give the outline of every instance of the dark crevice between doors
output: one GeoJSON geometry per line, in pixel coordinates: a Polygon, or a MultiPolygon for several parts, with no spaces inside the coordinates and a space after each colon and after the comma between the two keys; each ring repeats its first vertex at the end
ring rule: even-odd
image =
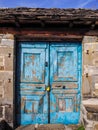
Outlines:
{"type": "Polygon", "coordinates": [[[17,105],[18,103],[18,100],[21,100],[20,99],[21,98],[16,96],[18,95],[18,91],[17,87],[19,84],[20,73],[19,73],[20,71],[19,67],[20,69],[19,65],[21,64],[21,60],[19,52],[20,54],[20,50],[19,45],[21,43],[17,42],[15,48],[16,48],[15,55],[15,109],[14,113],[15,111],[14,116],[15,114],[14,128],[18,127],[20,125],[19,122],[21,121],[21,117],[18,118],[18,121],[17,119],[17,115],[20,110],[22,109],[20,109],[21,107],[21,103],[19,103],[19,105],[17,105]],[[17,100],[18,99],[16,98],[20,98],[19,99],[17,100]]]}
{"type": "Polygon", "coordinates": [[[48,122],[50,125],[50,92],[48,92],[48,122]]]}
{"type": "MultiPolygon", "coordinates": [[[[48,122],[50,125],[50,90],[48,93],[48,122]]],[[[49,66],[49,70],[48,83],[49,88],[50,86],[50,57],[49,55],[48,62],[49,66]]],[[[50,55],[50,42],[49,45],[49,50],[48,54],[50,55]]],[[[51,88],[50,87],[50,89],[51,89],[51,88]]]]}

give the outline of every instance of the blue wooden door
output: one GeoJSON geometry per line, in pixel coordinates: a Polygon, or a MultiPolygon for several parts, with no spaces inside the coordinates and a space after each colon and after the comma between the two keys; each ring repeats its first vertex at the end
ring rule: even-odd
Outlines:
{"type": "Polygon", "coordinates": [[[71,124],[76,124],[79,122],[80,116],[80,110],[81,92],[81,67],[82,56],[81,53],[81,44],[77,43],[76,44],[72,43],[60,44],[53,43],[50,47],[50,84],[51,88],[50,95],[50,123],[56,124],[54,123],[71,124]]]}
{"type": "Polygon", "coordinates": [[[48,76],[49,72],[48,65],[46,68],[45,63],[47,60],[48,62],[48,55],[49,57],[48,50],[48,44],[43,44],[45,43],[40,44],[40,43],[35,44],[29,43],[20,43],[19,46],[18,61],[20,58],[20,62],[18,64],[18,71],[17,75],[18,79],[17,91],[18,99],[17,106],[19,110],[18,111],[17,118],[18,124],[26,125],[27,124],[37,124],[35,123],[42,124],[47,124],[48,122],[48,101],[47,92],[45,89],[47,85],[48,87],[48,76]]]}
{"type": "Polygon", "coordinates": [[[27,124],[47,124],[49,123],[54,124],[58,123],[65,124],[76,124],[79,122],[80,114],[81,89],[81,63],[82,59],[81,52],[81,44],[79,43],[42,43],[34,42],[36,43],[21,42],[18,47],[19,51],[17,59],[18,63],[17,68],[17,109],[17,118],[18,124],[26,125],[27,124]]]}

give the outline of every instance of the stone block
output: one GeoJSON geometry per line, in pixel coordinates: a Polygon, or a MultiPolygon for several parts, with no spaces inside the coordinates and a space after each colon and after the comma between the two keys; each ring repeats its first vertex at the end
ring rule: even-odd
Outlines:
{"type": "Polygon", "coordinates": [[[83,44],[88,43],[97,42],[98,41],[98,37],[96,36],[84,36],[82,43],[85,43],[83,44]]]}
{"type": "Polygon", "coordinates": [[[4,91],[3,84],[4,84],[3,80],[0,80],[0,99],[4,97],[4,91]]]}
{"type": "Polygon", "coordinates": [[[13,72],[13,48],[9,47],[4,47],[0,46],[0,71],[11,71],[12,70],[13,72]]]}
{"type": "Polygon", "coordinates": [[[13,122],[13,108],[10,104],[9,106],[6,106],[5,109],[5,118],[8,123],[11,122],[13,122]]]}
{"type": "Polygon", "coordinates": [[[4,117],[3,116],[3,108],[4,107],[0,106],[0,118],[4,117]]]}
{"type": "Polygon", "coordinates": [[[92,96],[96,96],[97,90],[95,90],[95,83],[97,83],[94,79],[95,76],[98,75],[98,37],[91,37],[90,35],[90,37],[85,37],[86,39],[87,40],[87,38],[88,38],[88,41],[83,40],[85,41],[82,42],[84,42],[83,47],[83,74],[82,89],[83,95],[87,95],[85,96],[89,95],[92,96]]]}
{"type": "Polygon", "coordinates": [[[85,43],[83,46],[83,61],[84,65],[93,65],[97,64],[98,58],[97,59],[98,55],[98,43],[85,43]],[[88,53],[87,51],[88,49],[88,53]]]}
{"type": "Polygon", "coordinates": [[[9,39],[14,40],[14,35],[12,34],[4,34],[2,38],[5,39],[9,39]]]}
{"type": "Polygon", "coordinates": [[[82,102],[88,112],[94,113],[98,113],[98,99],[96,98],[89,98],[91,99],[83,100],[82,102]]]}
{"type": "Polygon", "coordinates": [[[6,120],[7,121],[6,124],[8,123],[11,124],[13,123],[13,59],[14,43],[14,35],[12,34],[0,34],[0,105],[3,107],[0,107],[0,116],[1,120],[2,118],[6,120]]]}
{"type": "MultiPolygon", "coordinates": [[[[51,130],[49,129],[54,130],[65,130],[65,126],[62,124],[48,124],[44,125],[39,125],[37,129],[38,130],[51,130]]],[[[36,127],[36,126],[35,125],[35,127],[36,127]]]]}
{"type": "Polygon", "coordinates": [[[98,130],[98,124],[97,122],[94,126],[94,130],[98,130]]]}
{"type": "Polygon", "coordinates": [[[24,126],[20,126],[14,130],[38,130],[36,129],[35,129],[35,125],[28,125],[24,126]]]}
{"type": "Polygon", "coordinates": [[[88,112],[87,117],[89,120],[98,121],[98,113],[92,113],[88,112]]]}
{"type": "Polygon", "coordinates": [[[1,120],[0,123],[0,130],[12,130],[14,129],[10,126],[9,125],[5,120],[1,120]]]}
{"type": "Polygon", "coordinates": [[[7,71],[9,72],[0,72],[0,75],[1,87],[3,89],[3,93],[0,89],[0,93],[2,93],[2,97],[0,98],[3,98],[2,102],[3,104],[3,101],[6,101],[4,100],[9,101],[13,101],[13,72],[11,71],[7,71]]]}
{"type": "Polygon", "coordinates": [[[14,40],[10,39],[1,39],[1,41],[0,45],[2,46],[6,46],[13,47],[14,45],[14,40]]]}

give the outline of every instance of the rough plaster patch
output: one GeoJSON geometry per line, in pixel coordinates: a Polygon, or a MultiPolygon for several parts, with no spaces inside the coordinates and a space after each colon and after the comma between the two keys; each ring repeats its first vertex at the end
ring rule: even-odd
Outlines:
{"type": "Polygon", "coordinates": [[[97,57],[93,60],[93,64],[97,67],[98,67],[98,57],[97,57]]]}
{"type": "Polygon", "coordinates": [[[98,68],[94,66],[86,65],[84,65],[84,74],[88,73],[88,76],[98,75],[98,68]]]}
{"type": "Polygon", "coordinates": [[[98,83],[95,83],[95,89],[98,89],[98,83]]]}
{"type": "Polygon", "coordinates": [[[1,106],[3,107],[3,119],[5,119],[5,106],[1,106]]]}
{"type": "Polygon", "coordinates": [[[4,46],[8,46],[13,47],[14,43],[14,40],[10,39],[2,39],[1,41],[1,45],[4,46]]]}
{"type": "Polygon", "coordinates": [[[85,43],[83,44],[88,43],[98,42],[98,37],[96,36],[84,36],[82,43],[85,43]]]}
{"type": "Polygon", "coordinates": [[[10,39],[14,40],[14,35],[12,34],[3,34],[3,37],[1,38],[6,39],[10,39]]]}

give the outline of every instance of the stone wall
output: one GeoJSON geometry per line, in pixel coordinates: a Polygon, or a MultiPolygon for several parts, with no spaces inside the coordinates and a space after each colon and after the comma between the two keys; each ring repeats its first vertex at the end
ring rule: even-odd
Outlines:
{"type": "Polygon", "coordinates": [[[84,36],[83,41],[83,77],[82,88],[84,97],[98,97],[98,37],[92,36],[84,36]]]}
{"type": "MultiPolygon", "coordinates": [[[[13,125],[13,102],[14,96],[13,92],[14,84],[13,76],[14,70],[13,72],[14,60],[13,58],[14,54],[14,36],[11,34],[0,34],[0,120],[5,119],[12,127],[13,125]]],[[[82,92],[84,96],[89,97],[98,97],[98,37],[90,36],[84,36],[82,43],[83,49],[83,73],[82,92]]]]}
{"type": "Polygon", "coordinates": [[[0,120],[5,119],[12,127],[13,123],[13,55],[14,43],[14,39],[13,35],[9,34],[0,34],[0,120]]]}

